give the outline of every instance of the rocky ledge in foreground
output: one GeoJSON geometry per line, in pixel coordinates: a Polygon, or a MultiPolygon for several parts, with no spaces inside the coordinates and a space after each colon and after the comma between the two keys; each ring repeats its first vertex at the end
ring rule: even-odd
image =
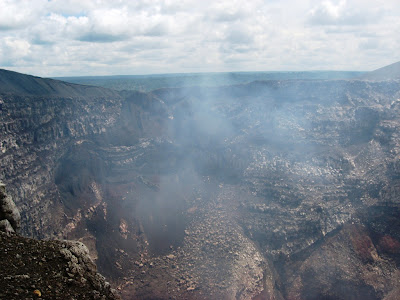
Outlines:
{"type": "Polygon", "coordinates": [[[106,281],[104,277],[97,272],[96,266],[89,257],[87,248],[81,242],[65,241],[41,241],[22,237],[15,234],[8,234],[4,232],[0,232],[0,259],[1,263],[0,274],[0,299],[119,299],[106,281]]]}
{"type": "Polygon", "coordinates": [[[1,264],[0,273],[0,299],[119,299],[106,281],[104,277],[97,272],[97,267],[90,258],[88,249],[84,244],[74,241],[41,241],[23,237],[16,234],[20,227],[20,217],[19,212],[12,199],[6,192],[5,185],[0,182],[0,260],[1,264]]]}

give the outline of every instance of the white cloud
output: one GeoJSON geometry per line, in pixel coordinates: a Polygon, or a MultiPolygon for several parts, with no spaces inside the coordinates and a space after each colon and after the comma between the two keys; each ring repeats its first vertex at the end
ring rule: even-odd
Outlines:
{"type": "Polygon", "coordinates": [[[360,6],[353,6],[348,2],[346,0],[334,1],[327,0],[322,2],[311,10],[309,17],[309,23],[312,25],[351,25],[349,26],[368,24],[377,22],[382,16],[384,12],[381,8],[377,7],[371,8],[365,5],[360,4],[360,6]]]}
{"type": "Polygon", "coordinates": [[[400,8],[396,0],[327,0],[323,1],[313,0],[250,1],[242,0],[218,1],[176,0],[147,0],[125,1],[99,0],[93,1],[71,0],[18,0],[12,1],[0,0],[0,67],[7,67],[19,71],[45,76],[164,73],[169,72],[271,70],[352,69],[372,69],[400,59],[398,52],[400,45],[400,8]]]}
{"type": "Polygon", "coordinates": [[[0,30],[11,30],[26,27],[33,22],[35,22],[40,14],[40,9],[46,1],[33,1],[15,0],[17,1],[9,0],[0,0],[0,30]]]}
{"type": "Polygon", "coordinates": [[[16,39],[12,37],[5,37],[0,43],[0,64],[7,66],[12,66],[15,61],[19,62],[25,59],[31,52],[31,46],[29,42],[25,40],[20,39],[16,39]]]}
{"type": "Polygon", "coordinates": [[[330,1],[324,1],[319,5],[315,8],[311,10],[311,20],[312,22],[321,23],[325,23],[325,22],[329,23],[334,22],[340,19],[345,11],[345,7],[346,1],[341,0],[339,3],[335,4],[330,1]]]}

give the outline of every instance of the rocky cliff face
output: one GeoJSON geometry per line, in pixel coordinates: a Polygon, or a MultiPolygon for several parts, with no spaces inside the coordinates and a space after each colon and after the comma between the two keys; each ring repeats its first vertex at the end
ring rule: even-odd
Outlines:
{"type": "Polygon", "coordinates": [[[1,142],[1,179],[8,184],[21,213],[22,233],[37,237],[56,237],[80,240],[87,245],[101,272],[116,284],[123,298],[257,299],[347,299],[351,290],[353,299],[393,299],[398,293],[397,275],[400,244],[395,216],[399,208],[399,139],[400,87],[397,81],[296,81],[257,82],[229,87],[161,89],[149,94],[92,89],[72,86],[77,95],[68,98],[60,87],[55,94],[29,95],[20,91],[0,94],[1,142]]]}
{"type": "Polygon", "coordinates": [[[16,94],[4,94],[0,96],[1,108],[1,148],[0,161],[2,172],[2,177],[15,197],[17,206],[20,208],[22,221],[22,232],[26,235],[42,237],[56,234],[65,224],[63,213],[64,206],[54,181],[54,173],[58,162],[68,148],[82,138],[103,132],[114,123],[120,112],[120,101],[117,95],[106,99],[97,97],[77,98],[38,96],[28,96],[16,94]]]}

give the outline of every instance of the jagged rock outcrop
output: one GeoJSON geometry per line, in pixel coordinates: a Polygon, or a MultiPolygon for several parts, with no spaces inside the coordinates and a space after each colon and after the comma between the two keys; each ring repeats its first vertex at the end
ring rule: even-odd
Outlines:
{"type": "Polygon", "coordinates": [[[2,231],[8,234],[15,233],[14,229],[10,223],[7,219],[4,219],[0,221],[0,231],[2,231]]]}
{"type": "Polygon", "coordinates": [[[18,233],[20,230],[20,222],[21,220],[19,211],[11,197],[11,196],[6,193],[6,186],[0,181],[0,228],[6,232],[14,232],[18,233]]]}

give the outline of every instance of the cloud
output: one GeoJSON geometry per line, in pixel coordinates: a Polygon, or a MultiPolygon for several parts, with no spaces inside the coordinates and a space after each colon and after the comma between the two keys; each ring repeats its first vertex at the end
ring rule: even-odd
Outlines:
{"type": "Polygon", "coordinates": [[[86,15],[78,17],[66,17],[66,31],[72,34],[71,37],[81,41],[94,42],[102,42],[100,43],[119,41],[127,39],[130,33],[130,27],[131,23],[127,9],[95,9],[86,15]]]}
{"type": "Polygon", "coordinates": [[[363,40],[359,43],[359,48],[361,51],[370,50],[376,50],[381,48],[382,46],[379,41],[379,40],[371,38],[363,40]]]}
{"type": "Polygon", "coordinates": [[[369,9],[364,6],[358,6],[352,7],[346,0],[336,1],[331,1],[327,0],[329,1],[324,1],[309,11],[309,15],[308,22],[311,25],[351,25],[349,26],[367,24],[377,22],[382,15],[383,11],[380,9],[374,8],[373,10],[369,9]]]}
{"type": "Polygon", "coordinates": [[[255,7],[255,1],[251,4],[247,1],[234,1],[230,2],[222,1],[216,1],[207,9],[207,13],[205,15],[206,19],[218,22],[229,22],[227,23],[234,22],[244,20],[251,16],[252,11],[255,7]]]}
{"type": "Polygon", "coordinates": [[[24,1],[0,0],[0,31],[11,30],[22,28],[26,27],[37,19],[40,14],[40,6],[41,8],[46,1],[24,1]]]}
{"type": "Polygon", "coordinates": [[[230,27],[228,30],[226,38],[229,43],[236,44],[243,44],[248,45],[253,43],[254,37],[253,32],[248,28],[242,25],[235,25],[237,26],[230,27]]]}
{"type": "Polygon", "coordinates": [[[117,35],[110,33],[92,31],[87,33],[86,33],[79,36],[77,40],[88,42],[96,42],[105,43],[119,41],[124,40],[126,37],[123,35],[117,35]]]}
{"type": "Polygon", "coordinates": [[[0,64],[7,66],[13,66],[15,63],[24,59],[31,53],[31,46],[29,42],[25,40],[12,38],[13,37],[7,37],[0,42],[0,64]]]}
{"type": "Polygon", "coordinates": [[[172,72],[290,70],[331,69],[371,69],[400,59],[397,53],[400,46],[400,8],[397,0],[324,0],[296,1],[292,0],[270,1],[223,0],[219,1],[175,0],[149,0],[121,1],[101,0],[93,1],[71,0],[0,0],[0,67],[11,66],[14,70],[45,76],[167,73],[172,72]]]}

